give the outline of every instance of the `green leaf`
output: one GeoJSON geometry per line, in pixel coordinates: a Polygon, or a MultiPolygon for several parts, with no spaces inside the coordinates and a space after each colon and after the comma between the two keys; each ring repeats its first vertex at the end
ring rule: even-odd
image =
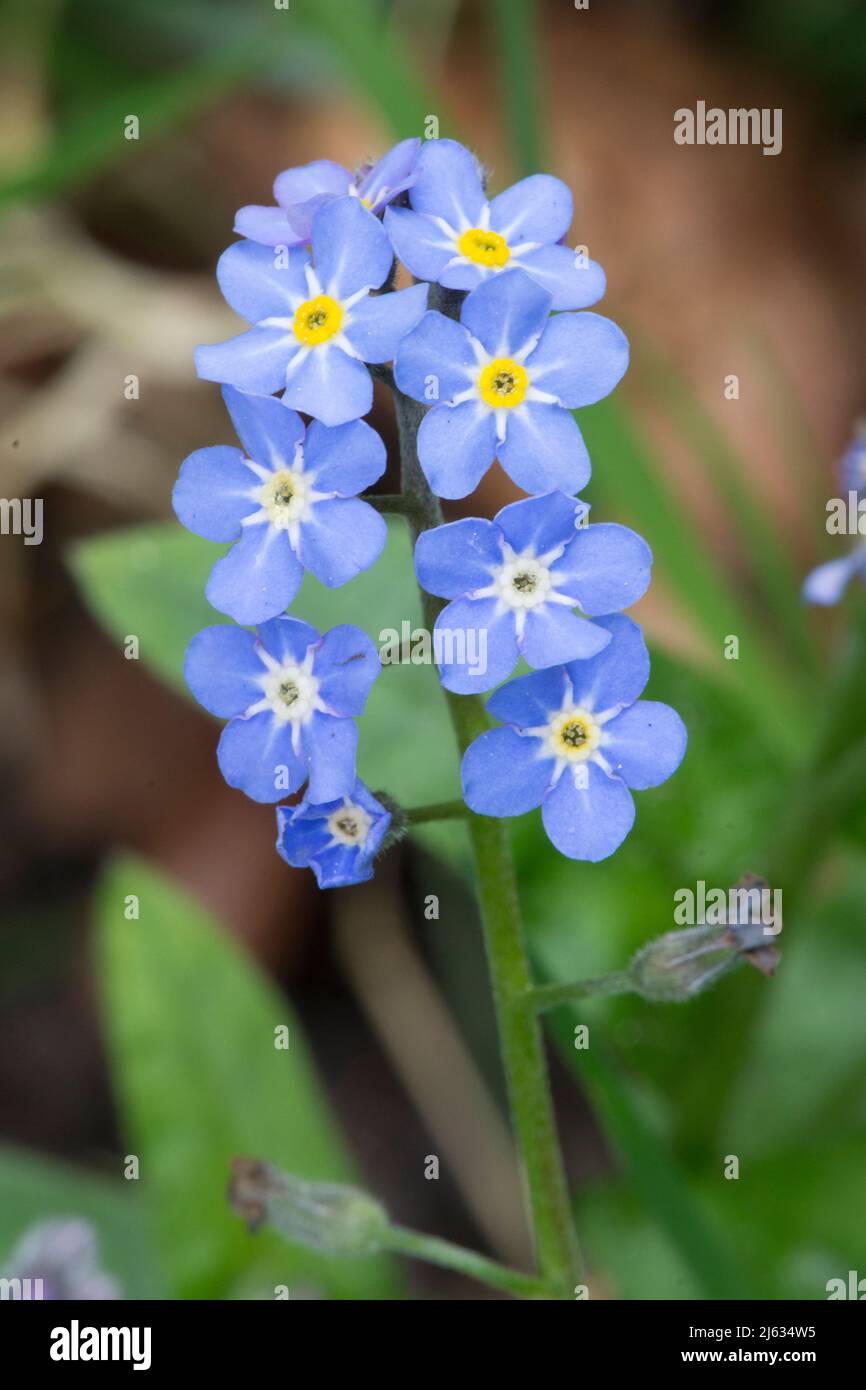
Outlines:
{"type": "Polygon", "coordinates": [[[509,130],[511,155],[510,161],[521,178],[538,172],[542,163],[542,140],[539,115],[539,89],[540,67],[539,39],[541,24],[535,0],[487,0],[488,25],[492,43],[497,59],[500,106],[506,118],[509,130]]]}
{"type": "MultiPolygon", "coordinates": [[[[175,689],[192,699],[183,677],[183,655],[192,636],[204,627],[230,621],[210,607],[203,594],[207,577],[222,549],[187,533],[177,523],[158,523],[106,533],[74,546],[69,561],[91,611],[120,645],[128,634],[138,636],[141,659],[175,689]]],[[[429,665],[410,663],[383,667],[360,723],[359,775],[375,789],[385,789],[407,806],[450,798],[459,792],[458,760],[442,690],[429,665]]],[[[410,633],[423,622],[413,570],[409,534],[403,521],[391,521],[385,553],[373,568],[339,589],[327,589],[308,575],[290,613],[324,631],[340,623],[356,623],[376,640],[385,629],[410,633]]]]}
{"type": "Polygon", "coordinates": [[[5,1147],[0,1148],[0,1265],[26,1230],[33,1225],[52,1219],[81,1218],[92,1224],[97,1236],[100,1266],[119,1281],[126,1299],[165,1298],[167,1289],[160,1279],[151,1232],[151,1215],[140,1182],[108,1180],[28,1151],[5,1147]]]}
{"type": "Polygon", "coordinates": [[[323,1290],[328,1297],[377,1298],[395,1294],[389,1268],[382,1260],[334,1261],[285,1244],[266,1234],[252,1238],[227,1206],[226,1187],[231,1159],[239,1154],[263,1158],[302,1177],[339,1181],[358,1181],[320,1086],[301,1031],[289,1004],[199,906],[141,860],[125,858],[114,863],[100,883],[96,907],[96,957],[114,1086],[130,1150],[139,1156],[141,1180],[153,1201],[161,1256],[174,1294],[190,1298],[223,1298],[240,1278],[261,1297],[272,1297],[274,1283],[323,1290]],[[124,914],[129,894],[139,898],[139,920],[127,920],[124,914]],[[289,1027],[289,1050],[275,1047],[275,1028],[289,1027]]]}

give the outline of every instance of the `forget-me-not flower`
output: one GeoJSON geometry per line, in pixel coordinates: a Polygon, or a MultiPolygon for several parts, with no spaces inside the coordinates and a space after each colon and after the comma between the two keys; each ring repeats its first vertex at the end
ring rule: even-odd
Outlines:
{"type": "Polygon", "coordinates": [[[380,667],[377,650],[367,634],[353,625],[339,625],[322,636],[309,624],[290,617],[277,617],[260,626],[256,633],[230,625],[209,627],[193,637],[186,655],[185,678],[196,699],[213,714],[228,721],[218,744],[218,763],[227,782],[258,802],[278,802],[308,783],[308,799],[319,804],[348,795],[354,789],[357,728],[353,717],[361,714],[380,667]]]}
{"type": "Polygon", "coordinates": [[[517,486],[529,493],[580,491],[590,476],[589,456],[571,410],[600,400],[612,390],[627,369],[628,340],[613,321],[592,312],[550,314],[551,297],[522,270],[510,270],[472,291],[461,306],[460,323],[430,310],[400,343],[394,370],[399,389],[420,402],[436,401],[421,422],[417,443],[419,459],[433,492],[443,498],[460,498],[472,492],[496,456],[517,486]]]}
{"type": "MultiPolygon", "coordinates": [[[[860,543],[845,555],[819,565],[808,574],[803,584],[802,595],[807,602],[822,606],[832,606],[840,601],[852,580],[858,576],[866,582],[866,543],[860,543]]],[[[843,487],[847,493],[855,493],[857,502],[858,530],[860,525],[859,510],[866,492],[866,422],[861,421],[852,440],[838,464],[838,471],[843,487]]]]}
{"type": "Polygon", "coordinates": [[[306,569],[329,588],[344,584],[379,559],[388,532],[383,517],[356,495],[382,476],[386,462],[386,450],[378,434],[361,419],[330,428],[314,420],[306,431],[300,416],[273,397],[250,395],[225,386],[222,395],[244,449],[221,446],[197,450],[184,462],[172,498],[179,520],[191,531],[212,541],[238,541],[215,565],[205,590],[212,605],[242,624],[257,624],[284,612],[297,593],[306,569]]]}
{"type": "Polygon", "coordinates": [[[418,158],[409,198],[410,208],[388,208],[384,223],[399,258],[417,278],[468,291],[507,269],[522,268],[551,294],[553,309],[581,309],[596,303],[605,292],[605,276],[600,266],[561,243],[572,220],[572,198],[568,187],[558,179],[541,173],[525,178],[488,202],[477,162],[467,149],[453,140],[441,139],[425,143],[418,158]]]}
{"type": "Polygon", "coordinates": [[[293,247],[309,242],[314,214],[324,202],[340,196],[356,196],[372,213],[381,214],[386,206],[411,186],[421,141],[417,138],[409,138],[398,143],[376,162],[366,164],[355,174],[332,160],[319,160],[283,171],[274,180],[273,191],[277,206],[246,205],[237,212],[234,230],[242,236],[265,245],[293,247]]]}
{"type": "Polygon", "coordinates": [[[488,700],[488,709],[505,724],[482,734],[468,747],[461,765],[465,803],[478,814],[499,817],[520,815],[541,805],[544,828],[553,845],[567,857],[595,862],[606,858],[618,848],[631,829],[636,814],[631,791],[657,786],[674,773],[685,753],[687,734],[679,715],[665,704],[638,699],[649,676],[649,657],[639,626],[620,614],[600,621],[612,634],[612,641],[595,657],[527,675],[506,683],[488,700]]]}
{"type": "Polygon", "coordinates": [[[615,613],[637,601],[649,585],[652,557],[648,545],[637,534],[620,524],[583,524],[589,510],[584,503],[558,492],[512,503],[500,510],[494,520],[467,518],[421,533],[415,548],[415,567],[420,584],[429,592],[452,601],[440,612],[435,629],[448,634],[448,659],[439,666],[443,686],[456,693],[467,694],[489,690],[510,675],[520,655],[534,668],[544,668],[594,656],[611,641],[609,629],[575,614],[574,609],[590,617],[615,613]],[[478,671],[479,662],[464,659],[470,650],[477,654],[482,644],[486,652],[485,671],[478,671]],[[484,632],[484,644],[467,637],[484,632]]]}
{"type": "Polygon", "coordinates": [[[298,806],[277,807],[277,851],[292,867],[312,867],[320,888],[342,887],[370,880],[373,873],[372,864],[391,822],[391,814],[370,792],[359,778],[349,794],[324,804],[314,804],[307,796],[298,806]]]}
{"type": "Polygon", "coordinates": [[[370,292],[387,281],[392,265],[392,247],[378,219],[355,197],[341,197],[320,207],[314,215],[311,234],[312,254],[301,248],[280,252],[244,239],[225,250],[216,269],[223,295],[234,310],[252,325],[249,330],[223,343],[196,348],[198,376],[266,395],[284,389],[283,403],[335,427],[366,414],[372,406],[372,380],[366,364],[392,361],[401,338],[415,325],[425,310],[427,287],[422,285],[376,295],[370,292]]]}

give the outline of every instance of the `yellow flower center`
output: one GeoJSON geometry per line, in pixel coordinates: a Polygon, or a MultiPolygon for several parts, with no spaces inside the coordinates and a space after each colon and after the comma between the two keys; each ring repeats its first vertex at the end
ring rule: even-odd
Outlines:
{"type": "Polygon", "coordinates": [[[343,310],[337,301],[326,295],[320,295],[301,304],[295,313],[294,330],[296,337],[306,346],[312,347],[327,341],[339,332],[343,318],[343,310]]]}
{"type": "Polygon", "coordinates": [[[289,529],[292,523],[303,519],[307,511],[309,499],[309,485],[303,474],[284,469],[277,472],[264,485],[260,494],[261,504],[271,523],[281,529],[289,529]]]}
{"type": "Polygon", "coordinates": [[[501,358],[492,360],[482,371],[479,378],[479,387],[482,398],[489,406],[496,408],[511,408],[520,404],[525,397],[529,382],[527,373],[524,367],[511,359],[501,358]]]}
{"type": "Polygon", "coordinates": [[[553,750],[557,756],[571,762],[587,760],[599,745],[601,728],[587,711],[580,709],[573,709],[562,713],[553,720],[550,727],[550,737],[553,750]]]}
{"type": "Polygon", "coordinates": [[[473,262],[490,267],[504,267],[510,259],[510,249],[504,237],[495,232],[478,228],[473,228],[464,232],[459,238],[457,244],[460,253],[473,262]]]}

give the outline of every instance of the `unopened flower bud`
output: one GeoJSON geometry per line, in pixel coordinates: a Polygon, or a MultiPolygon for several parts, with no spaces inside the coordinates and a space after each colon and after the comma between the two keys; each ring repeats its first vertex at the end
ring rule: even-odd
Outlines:
{"type": "MultiPolygon", "coordinates": [[[[734,908],[727,923],[701,925],[665,934],[647,944],[633,958],[628,973],[632,989],[646,999],[659,1002],[687,1000],[702,992],[722,976],[745,960],[769,976],[773,974],[779,960],[779,951],[766,939],[770,928],[762,923],[757,907],[770,892],[763,880],[748,874],[737,883],[729,895],[734,908]]],[[[781,917],[774,907],[771,934],[777,935],[781,928],[781,917]]]]}
{"type": "Polygon", "coordinates": [[[383,1207],[366,1193],[347,1185],[304,1181],[255,1159],[239,1158],[233,1161],[228,1197],[233,1210],[254,1230],[265,1223],[291,1241],[329,1254],[364,1255],[375,1253],[381,1246],[381,1238],[388,1225],[388,1217],[383,1207]]]}

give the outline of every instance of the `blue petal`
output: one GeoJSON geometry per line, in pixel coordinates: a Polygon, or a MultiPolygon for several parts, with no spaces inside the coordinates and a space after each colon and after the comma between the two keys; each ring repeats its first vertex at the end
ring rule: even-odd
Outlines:
{"type": "Polygon", "coordinates": [[[579,427],[569,412],[557,405],[526,402],[507,414],[505,439],[499,447],[499,461],[517,486],[530,493],[545,493],[555,489],[569,494],[583,489],[589,478],[591,469],[589,457],[579,427]]]}
{"type": "Polygon", "coordinates": [[[381,554],[387,538],[387,526],[383,517],[365,502],[356,498],[338,498],[314,503],[309,517],[300,528],[298,551],[301,562],[324,586],[335,587],[344,584],[374,564],[381,554]]]}
{"type": "Polygon", "coordinates": [[[525,178],[495,197],[490,203],[490,225],[512,246],[525,242],[551,243],[561,241],[571,224],[573,208],[571,191],[562,181],[550,175],[536,174],[525,178]]]}
{"type": "Polygon", "coordinates": [[[455,406],[437,405],[422,420],[417,439],[418,457],[433,492],[440,497],[449,499],[464,497],[473,491],[496,455],[496,433],[494,413],[474,400],[455,406]]]}
{"type": "Polygon", "coordinates": [[[316,712],[309,721],[301,726],[300,742],[309,775],[308,798],[314,802],[326,802],[350,794],[356,779],[355,767],[358,737],[358,730],[353,720],[316,712]]]}
{"type": "Polygon", "coordinates": [[[260,700],[263,694],[262,678],[265,670],[257,654],[254,634],[231,625],[207,627],[192,638],[185,655],[184,674],[187,683],[197,701],[212,714],[222,718],[229,718],[242,713],[260,700]]]}
{"type": "Polygon", "coordinates": [[[377,432],[362,420],[355,420],[336,427],[328,427],[314,420],[307,431],[304,452],[304,472],[315,479],[315,490],[345,496],[353,496],[376,482],[384,473],[387,461],[385,445],[377,432]]]}
{"type": "Polygon", "coordinates": [[[226,446],[198,449],[184,461],[172,495],[173,508],[181,523],[190,531],[211,541],[224,542],[238,537],[242,519],[258,509],[256,495],[258,480],[244,462],[242,451],[226,446]]]}
{"type": "Polygon", "coordinates": [[[569,767],[542,802],[542,817],[545,830],[554,846],[564,855],[573,859],[598,862],[607,858],[618,848],[631,830],[635,816],[634,802],[628,789],[622,781],[607,776],[593,763],[577,765],[587,769],[587,786],[577,786],[569,767]]]}
{"type": "Polygon", "coordinates": [[[435,139],[424,143],[417,161],[415,182],[410,192],[410,204],[415,211],[441,217],[456,229],[476,226],[485,205],[485,197],[477,162],[467,149],[457,142],[446,139],[435,139]]]}
{"type": "Polygon", "coordinates": [[[244,239],[229,246],[219,259],[216,274],[222,293],[232,309],[252,325],[272,316],[292,316],[299,300],[307,298],[304,268],[309,262],[309,255],[303,250],[290,250],[287,256],[275,255],[273,248],[244,239]]]}
{"type": "Polygon", "coordinates": [[[259,395],[242,392],[230,386],[224,386],[222,396],[240,440],[250,459],[274,471],[291,465],[296,445],[304,438],[304,426],[299,416],[270,395],[259,395]]]}
{"type": "Polygon", "coordinates": [[[615,773],[630,787],[637,790],[658,786],[669,778],[678,767],[685,753],[688,735],[682,719],[671,707],[659,702],[640,700],[605,725],[600,751],[615,773]]]}
{"type": "Polygon", "coordinates": [[[234,231],[243,237],[262,245],[274,247],[280,246],[293,247],[302,245],[304,240],[302,232],[298,231],[283,208],[270,206],[248,205],[239,209],[235,216],[234,231]]]}
{"type": "Polygon", "coordinates": [[[291,725],[278,723],[269,711],[252,716],[248,719],[233,718],[224,729],[218,745],[217,760],[223,775],[229,785],[242,791],[253,800],[262,803],[273,803],[298,790],[305,780],[306,768],[293,752],[291,725]]]}
{"type": "Polygon", "coordinates": [[[604,296],[607,280],[601,266],[590,260],[577,264],[574,251],[570,247],[556,245],[542,247],[521,254],[513,259],[515,266],[523,269],[552,296],[552,310],[578,310],[590,307],[604,296]]]}
{"type": "Polygon", "coordinates": [[[312,242],[316,272],[324,292],[338,300],[346,299],[362,289],[380,286],[389,274],[393,258],[392,248],[379,220],[355,197],[341,197],[325,204],[314,216],[312,226],[312,242]]]}
{"type": "Polygon", "coordinates": [[[803,585],[803,597],[808,602],[828,607],[839,602],[853,577],[864,568],[865,551],[859,548],[847,556],[827,562],[813,569],[806,578],[803,585]]]}
{"type": "Polygon", "coordinates": [[[648,651],[640,627],[630,619],[621,614],[599,619],[595,625],[611,631],[612,641],[599,655],[589,661],[570,664],[566,669],[572,681],[575,703],[599,714],[619,705],[631,705],[640,695],[648,680],[650,667],[648,651]]]}
{"type": "Polygon", "coordinates": [[[302,166],[293,167],[278,174],[274,180],[273,191],[277,203],[287,209],[323,194],[334,197],[347,195],[352,183],[352,177],[349,171],[337,163],[327,160],[317,160],[302,166]]]}
{"type": "Polygon", "coordinates": [[[415,548],[415,569],[419,584],[429,593],[451,599],[487,586],[491,581],[493,570],[502,563],[501,533],[495,524],[486,519],[469,517],[422,532],[419,536],[415,548]]]}
{"type": "Polygon", "coordinates": [[[354,306],[347,319],[343,331],[345,338],[365,362],[380,363],[393,360],[401,341],[417,324],[426,310],[428,287],[422,284],[400,290],[367,297],[354,306]]]}
{"type": "Polygon", "coordinates": [[[526,361],[533,385],[558,397],[562,404],[572,409],[591,404],[607,396],[622,378],[628,366],[629,352],[628,341],[622,331],[613,321],[592,312],[557,314],[551,321],[540,342],[526,361]]]}
{"type": "Polygon", "coordinates": [[[379,657],[376,647],[364,631],[354,625],[344,624],[333,627],[323,638],[313,666],[314,675],[319,682],[319,697],[329,708],[342,715],[360,715],[363,711],[368,695],[381,669],[379,657]]]}
{"type": "Polygon", "coordinates": [[[268,393],[281,389],[285,382],[287,364],[300,348],[297,340],[283,329],[256,327],[222,343],[196,347],[194,357],[198,377],[206,380],[228,383],[248,392],[268,393]]]}
{"type": "Polygon", "coordinates": [[[557,579],[557,591],[576,599],[585,613],[595,616],[618,612],[636,602],[646,591],[650,581],[652,554],[646,542],[632,530],[619,524],[593,524],[579,529],[563,554],[550,568],[557,579]]]}
{"type": "Polygon", "coordinates": [[[492,356],[513,357],[542,333],[549,316],[551,297],[522,270],[514,269],[496,275],[472,291],[464,302],[461,312],[461,322],[492,356]]]}
{"type": "Polygon", "coordinates": [[[415,277],[425,281],[437,281],[447,263],[455,253],[454,243],[433,219],[410,209],[398,208],[387,208],[384,219],[384,226],[397,256],[415,277]]]}
{"type": "Polygon", "coordinates": [[[303,567],[291,548],[287,534],[264,523],[244,528],[241,538],[224,557],[216,562],[206,585],[206,596],[214,607],[244,625],[261,623],[284,612],[296,595],[303,577],[303,567]]]}
{"type": "Polygon", "coordinates": [[[611,640],[610,634],[604,629],[575,615],[563,606],[546,604],[527,611],[524,631],[520,646],[521,653],[529,665],[538,669],[591,658],[605,648],[611,640]]]}
{"type": "Polygon", "coordinates": [[[358,184],[358,193],[374,211],[379,211],[382,206],[412,186],[415,180],[415,170],[422,141],[417,137],[410,137],[397,143],[380,158],[358,184]]]}
{"type": "Polygon", "coordinates": [[[477,814],[499,817],[508,817],[522,814],[537,807],[549,786],[554,766],[553,759],[543,756],[543,746],[540,740],[532,736],[523,737],[510,728],[497,728],[484,733],[468,747],[462,761],[461,773],[464,801],[477,814]]]}
{"type": "Polygon", "coordinates": [[[372,381],[365,365],[331,343],[323,343],[308,350],[305,357],[288,375],[283,400],[286,405],[313,416],[329,426],[341,425],[368,413],[372,405],[372,381]]]}
{"type": "Polygon", "coordinates": [[[577,521],[586,513],[585,505],[574,498],[559,492],[552,492],[541,496],[533,497],[509,504],[498,512],[495,519],[512,549],[519,554],[530,552],[537,556],[545,555],[575,539],[577,521]]]}
{"type": "Polygon", "coordinates": [[[465,328],[436,311],[428,311],[400,343],[395,362],[395,379],[402,392],[421,402],[445,402],[466,389],[478,375],[478,369],[470,338],[465,328]]]}
{"type": "Polygon", "coordinates": [[[494,693],[487,702],[487,708],[496,718],[520,728],[539,728],[548,724],[552,716],[561,710],[566,696],[566,675],[564,667],[556,667],[519,677],[509,682],[494,693]]]}
{"type": "Polygon", "coordinates": [[[510,675],[516,664],[518,656],[514,614],[510,611],[498,611],[499,605],[495,598],[481,599],[459,598],[447,605],[437,619],[434,631],[441,683],[446,689],[458,694],[478,694],[490,690],[510,675]]]}
{"type": "Polygon", "coordinates": [[[302,664],[309,646],[317,644],[320,640],[320,634],[309,624],[295,618],[279,616],[272,619],[258,626],[258,637],[264,648],[275,660],[284,665],[292,663],[302,664]]]}

